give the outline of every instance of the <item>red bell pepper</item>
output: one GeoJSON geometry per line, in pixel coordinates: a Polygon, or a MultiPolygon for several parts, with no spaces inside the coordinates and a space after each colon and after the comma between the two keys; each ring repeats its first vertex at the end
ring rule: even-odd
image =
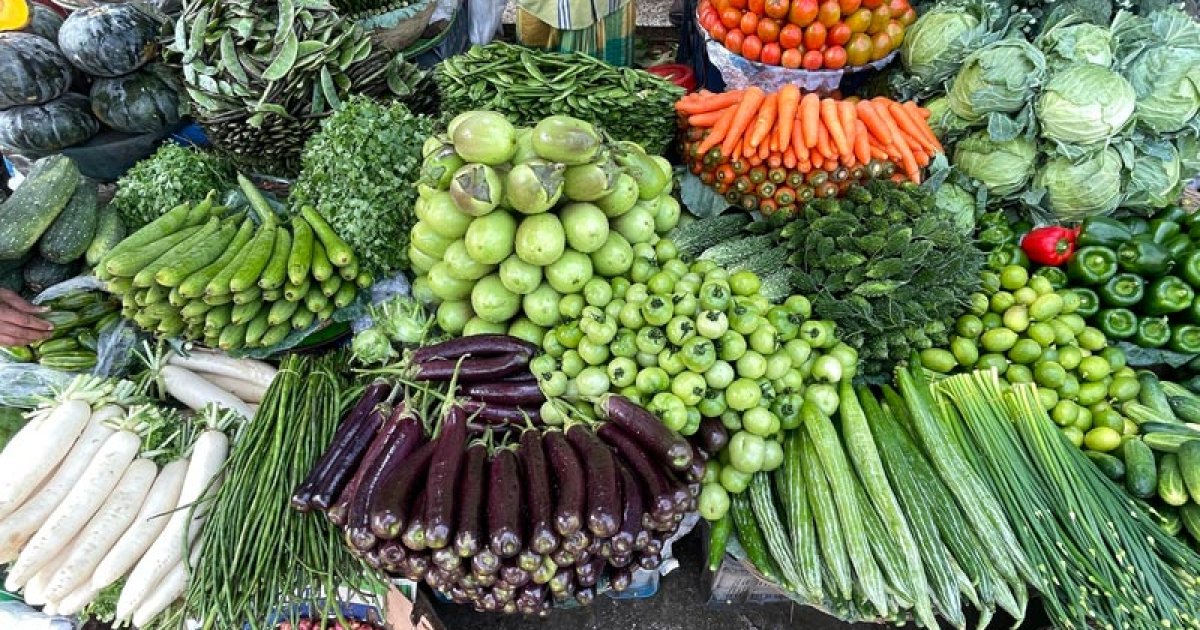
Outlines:
{"type": "Polygon", "coordinates": [[[1066,264],[1074,252],[1077,238],[1080,232],[1079,228],[1071,228],[1059,226],[1046,226],[1030,230],[1021,241],[1021,246],[1031,261],[1042,265],[1053,266],[1060,266],[1066,264]]]}

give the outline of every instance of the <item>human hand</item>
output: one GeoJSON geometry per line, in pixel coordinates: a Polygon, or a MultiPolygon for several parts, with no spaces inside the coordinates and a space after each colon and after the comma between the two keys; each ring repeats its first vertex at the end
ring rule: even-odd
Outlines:
{"type": "Polygon", "coordinates": [[[9,289],[0,289],[0,346],[19,346],[28,344],[48,337],[53,328],[52,324],[35,316],[47,312],[47,308],[31,304],[9,289]]]}

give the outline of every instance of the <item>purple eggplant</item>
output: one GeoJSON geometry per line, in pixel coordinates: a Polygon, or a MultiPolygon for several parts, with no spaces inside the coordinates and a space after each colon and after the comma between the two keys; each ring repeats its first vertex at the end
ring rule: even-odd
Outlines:
{"type": "Polygon", "coordinates": [[[462,403],[463,408],[470,414],[473,421],[492,427],[503,427],[508,426],[523,427],[532,424],[536,426],[542,425],[540,406],[515,407],[494,403],[485,403],[470,399],[465,399],[462,403]]]}
{"type": "Polygon", "coordinates": [[[454,522],[454,501],[467,438],[466,414],[459,406],[453,405],[445,416],[438,437],[433,441],[436,445],[426,482],[427,498],[425,513],[426,543],[430,549],[440,549],[450,545],[454,522]]]}
{"type": "Polygon", "coordinates": [[[681,436],[668,428],[655,416],[623,396],[612,394],[606,394],[601,398],[600,407],[606,418],[626,431],[640,446],[675,470],[686,470],[693,458],[693,452],[690,444],[681,436]]]}
{"type": "Polygon", "coordinates": [[[455,359],[465,356],[493,356],[513,354],[525,354],[532,355],[539,350],[536,346],[525,340],[505,334],[482,334],[456,338],[440,343],[422,347],[413,351],[411,355],[411,363],[424,363],[432,360],[445,359],[455,359]]]}
{"type": "Polygon", "coordinates": [[[557,503],[554,514],[554,523],[556,531],[564,537],[578,532],[583,525],[585,502],[585,476],[582,464],[561,431],[553,430],[543,434],[543,442],[549,462],[554,472],[558,490],[557,503]]]}
{"type": "Polygon", "coordinates": [[[483,521],[485,509],[486,473],[488,466],[487,447],[477,442],[468,447],[458,487],[456,510],[454,548],[461,557],[468,558],[477,553],[483,539],[483,521]]]}
{"type": "Polygon", "coordinates": [[[331,443],[292,497],[292,506],[299,511],[307,511],[313,509],[327,509],[334,496],[340,494],[343,485],[357,465],[364,451],[370,444],[370,436],[376,431],[383,420],[372,413],[375,407],[386,399],[391,392],[391,385],[382,381],[376,381],[366,388],[356,405],[343,419],[331,443]],[[317,503],[318,494],[322,500],[323,506],[317,503]]]}
{"type": "Polygon", "coordinates": [[[416,551],[429,551],[426,538],[425,513],[421,508],[427,504],[428,486],[421,488],[414,503],[413,513],[399,538],[408,549],[416,551]]]}
{"type": "Polygon", "coordinates": [[[554,501],[547,462],[540,431],[527,430],[521,433],[518,453],[524,479],[525,501],[528,512],[527,520],[530,525],[529,544],[531,549],[540,554],[551,553],[558,545],[558,537],[554,528],[554,501]]]}
{"type": "Polygon", "coordinates": [[[490,382],[501,379],[522,370],[527,369],[532,354],[509,354],[501,356],[458,359],[437,359],[414,365],[413,378],[424,381],[449,382],[457,377],[457,383],[464,384],[490,382]]]}
{"type": "Polygon", "coordinates": [[[380,468],[379,458],[389,446],[400,426],[400,418],[403,414],[403,405],[399,404],[393,411],[379,431],[374,437],[356,472],[339,496],[337,501],[326,512],[326,516],[331,522],[339,527],[344,527],[347,522],[351,502],[358,496],[360,487],[370,477],[376,476],[380,468]]]}
{"type": "Polygon", "coordinates": [[[353,547],[363,550],[373,547],[378,542],[371,526],[371,507],[379,496],[385,491],[384,475],[405,460],[424,443],[423,429],[415,417],[398,407],[389,420],[395,420],[394,438],[370,465],[368,475],[349,505],[346,522],[346,531],[347,539],[353,547]]]}
{"type": "Polygon", "coordinates": [[[516,454],[510,449],[504,448],[496,451],[490,464],[490,472],[487,513],[490,547],[492,551],[502,558],[516,557],[523,545],[521,519],[521,480],[516,454]]]}
{"type": "Polygon", "coordinates": [[[406,519],[412,516],[420,504],[413,501],[418,489],[423,485],[434,450],[433,442],[427,442],[412,452],[410,456],[397,462],[382,473],[382,488],[369,505],[371,530],[381,540],[391,540],[401,535],[406,519]]]}
{"type": "Polygon", "coordinates": [[[521,406],[532,408],[538,408],[546,399],[536,381],[515,382],[499,381],[501,382],[479,383],[465,385],[461,390],[461,395],[486,404],[514,407],[521,406]]]}
{"type": "Polygon", "coordinates": [[[624,505],[621,530],[611,538],[611,544],[613,551],[617,553],[628,553],[634,550],[640,535],[649,538],[642,525],[645,508],[642,488],[628,468],[623,462],[618,462],[618,468],[621,474],[624,505]]]}
{"type": "Polygon", "coordinates": [[[589,531],[598,539],[611,537],[619,531],[623,511],[620,506],[620,494],[618,473],[612,451],[588,429],[582,425],[573,425],[566,433],[568,440],[574,447],[581,460],[587,462],[586,473],[588,494],[587,523],[589,531]]]}
{"type": "Polygon", "coordinates": [[[624,431],[614,424],[603,424],[596,432],[602,439],[612,445],[637,479],[644,484],[647,492],[645,496],[646,505],[649,515],[657,516],[668,515],[674,511],[675,505],[671,480],[662,466],[651,460],[648,454],[624,431]]]}

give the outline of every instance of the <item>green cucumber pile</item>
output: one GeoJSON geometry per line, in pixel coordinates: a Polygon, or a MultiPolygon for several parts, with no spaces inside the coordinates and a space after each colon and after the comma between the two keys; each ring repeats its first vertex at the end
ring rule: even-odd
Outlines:
{"type": "Polygon", "coordinates": [[[40,317],[54,325],[54,329],[49,337],[26,346],[0,347],[0,360],[27,363],[35,362],[45,367],[70,372],[85,372],[96,366],[98,359],[97,352],[100,334],[120,320],[120,303],[104,293],[97,291],[76,291],[48,301],[42,304],[51,310],[40,317]]]}
{"type": "Polygon", "coordinates": [[[203,341],[205,345],[226,350],[275,347],[294,330],[305,330],[353,302],[359,289],[372,284],[370,275],[359,270],[356,256],[313,209],[304,207],[286,222],[277,216],[261,193],[246,178],[239,176],[240,184],[259,222],[242,212],[231,213],[213,203],[214,193],[197,205],[179,205],[121,242],[97,265],[96,273],[121,300],[122,314],[143,329],[164,337],[203,341]]]}

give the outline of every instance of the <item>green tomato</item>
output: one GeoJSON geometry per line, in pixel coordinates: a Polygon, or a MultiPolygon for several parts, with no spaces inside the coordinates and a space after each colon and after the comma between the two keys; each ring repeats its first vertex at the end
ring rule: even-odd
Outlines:
{"type": "Polygon", "coordinates": [[[550,374],[558,370],[559,363],[553,356],[546,354],[540,354],[531,361],[529,367],[532,374],[539,379],[548,378],[550,374]]]}
{"type": "Polygon", "coordinates": [[[689,273],[687,265],[682,261],[674,258],[673,260],[659,261],[663,268],[663,270],[671,274],[677,279],[681,279],[689,273]]]}
{"type": "Polygon", "coordinates": [[[632,209],[612,221],[612,227],[631,243],[649,243],[655,235],[655,222],[654,209],[647,202],[639,201],[632,209]]]}
{"type": "Polygon", "coordinates": [[[580,395],[587,397],[595,397],[608,392],[610,388],[610,382],[607,373],[604,368],[593,365],[583,369],[575,379],[579,390],[580,395]]]}
{"type": "Polygon", "coordinates": [[[665,349],[667,344],[666,336],[662,329],[656,328],[643,328],[636,334],[636,345],[639,352],[653,354],[657,354],[665,349]]]}
{"type": "Polygon", "coordinates": [[[747,431],[755,435],[766,437],[772,434],[772,428],[781,424],[775,416],[770,410],[764,407],[759,406],[750,409],[745,412],[742,417],[743,428],[747,431]]]}
{"type": "Polygon", "coordinates": [[[779,339],[784,342],[795,339],[798,334],[800,324],[803,323],[803,319],[792,313],[784,307],[776,306],[768,309],[766,319],[778,332],[779,339]]]}
{"type": "Polygon", "coordinates": [[[711,522],[722,519],[728,511],[730,506],[730,499],[727,490],[720,483],[704,483],[701,489],[697,504],[700,515],[707,520],[711,522]]]}
{"type": "Polygon", "coordinates": [[[619,234],[611,231],[601,246],[589,254],[596,273],[604,277],[618,277],[629,271],[635,262],[632,249],[627,240],[619,234]]]}
{"type": "MultiPolygon", "coordinates": [[[[741,414],[735,410],[727,409],[720,417],[723,426],[730,432],[742,430],[741,418],[741,414]]],[[[724,448],[719,455],[722,456],[727,456],[728,450],[724,448]]]]}
{"type": "Polygon", "coordinates": [[[452,238],[443,237],[436,232],[425,221],[418,221],[413,227],[410,233],[410,245],[418,251],[435,260],[440,260],[448,247],[458,237],[452,238]]]}
{"type": "Polygon", "coordinates": [[[451,335],[457,335],[462,333],[467,323],[474,315],[470,303],[465,301],[446,301],[439,305],[437,312],[437,324],[442,330],[451,335]]]}
{"type": "Polygon", "coordinates": [[[528,263],[514,255],[506,259],[499,266],[499,277],[505,288],[511,292],[520,295],[527,295],[537,289],[542,284],[542,268],[528,263]]]}
{"type": "Polygon", "coordinates": [[[752,349],[764,355],[772,354],[781,348],[781,341],[777,329],[765,320],[761,320],[760,324],[750,335],[749,342],[752,349]]]}
{"type": "Polygon", "coordinates": [[[730,327],[741,335],[750,335],[758,328],[761,321],[762,321],[758,311],[752,306],[744,304],[736,304],[729,313],[730,327]]]}
{"type": "Polygon", "coordinates": [[[464,326],[461,336],[469,336],[487,334],[503,334],[507,333],[508,327],[505,322],[497,323],[487,321],[477,316],[470,319],[464,326]]]}
{"type": "Polygon", "coordinates": [[[815,358],[812,368],[811,375],[814,379],[828,383],[836,383],[842,380],[844,369],[842,364],[835,356],[827,354],[815,358]]]}
{"type": "Polygon", "coordinates": [[[792,369],[792,362],[789,356],[784,352],[778,352],[766,358],[766,368],[764,376],[768,379],[773,381],[781,379],[792,369]]]}
{"type": "Polygon", "coordinates": [[[667,296],[672,294],[677,280],[675,276],[664,270],[656,273],[651,277],[647,283],[648,288],[652,294],[663,296],[667,296]]]}
{"type": "Polygon", "coordinates": [[[531,322],[543,327],[550,327],[555,325],[560,321],[559,304],[561,296],[547,283],[543,282],[531,292],[522,297],[522,309],[531,322]]]}
{"type": "Polygon", "coordinates": [[[781,429],[788,430],[794,429],[800,426],[801,422],[800,410],[803,403],[803,397],[793,393],[777,396],[771,405],[771,411],[779,421],[781,429]]]}
{"type": "Polygon", "coordinates": [[[517,232],[517,223],[513,216],[503,209],[498,209],[488,214],[475,218],[468,228],[464,238],[468,254],[477,262],[494,265],[498,264],[513,253],[517,232]]]}
{"type": "Polygon", "coordinates": [[[731,438],[729,446],[730,454],[730,462],[733,468],[747,474],[752,474],[761,470],[764,462],[765,441],[760,436],[744,431],[740,431],[731,438]]]}
{"type": "Polygon", "coordinates": [[[692,406],[698,405],[702,401],[707,388],[706,383],[702,375],[694,372],[688,372],[684,371],[677,375],[671,382],[671,390],[685,405],[692,406]]]}
{"type": "Polygon", "coordinates": [[[428,276],[430,289],[438,299],[444,301],[458,301],[465,300],[470,296],[475,283],[454,278],[449,272],[449,265],[443,261],[432,267],[428,276]]]}
{"type": "MultiPolygon", "coordinates": [[[[591,260],[587,255],[571,250],[566,250],[561,257],[545,268],[545,275],[551,286],[561,293],[570,294],[579,292],[586,283],[593,275],[593,269],[591,260]]],[[[553,215],[536,215],[532,218],[553,215]]]]}
{"type": "Polygon", "coordinates": [[[670,348],[666,348],[660,352],[657,356],[658,365],[664,369],[669,374],[673,376],[683,372],[686,368],[679,353],[674,351],[670,348]]]}
{"type": "Polygon", "coordinates": [[[564,372],[556,370],[550,373],[544,378],[539,378],[539,385],[544,395],[550,398],[562,396],[567,390],[569,378],[564,372]]]}
{"type": "Polygon", "coordinates": [[[734,294],[738,296],[754,296],[761,290],[761,281],[757,275],[750,271],[744,270],[734,273],[730,278],[730,286],[734,294]]]}
{"type": "Polygon", "coordinates": [[[678,258],[679,253],[676,245],[672,240],[664,238],[654,244],[656,256],[657,260],[669,260],[678,258]]]}
{"type": "Polygon", "coordinates": [[[725,361],[736,361],[747,351],[747,344],[744,337],[736,331],[728,330],[720,338],[717,343],[719,358],[725,361]]]}
{"type": "Polygon", "coordinates": [[[563,424],[565,420],[565,415],[559,407],[553,400],[547,400],[541,406],[540,411],[543,422],[550,426],[559,426],[563,424]]]}
{"type": "Polygon", "coordinates": [[[569,349],[573,349],[577,348],[584,335],[579,326],[579,321],[570,321],[559,325],[554,330],[554,334],[560,344],[569,349]]]}
{"type": "Polygon", "coordinates": [[[582,359],[590,365],[599,365],[607,362],[610,354],[608,345],[605,343],[594,343],[589,337],[585,336],[580,342],[577,350],[582,359]]]}
{"type": "Polygon", "coordinates": [[[726,401],[730,408],[739,411],[744,411],[757,406],[762,397],[761,389],[755,380],[743,377],[735,380],[725,389],[726,401]]]}
{"type": "Polygon", "coordinates": [[[668,341],[673,344],[679,346],[697,334],[695,324],[690,318],[680,315],[675,315],[668,323],[666,329],[666,333],[668,341]]]}
{"type": "Polygon", "coordinates": [[[652,295],[641,305],[641,313],[646,323],[652,326],[664,326],[670,321],[674,314],[672,301],[660,295],[652,295]]]}
{"type": "Polygon", "coordinates": [[[707,310],[701,312],[696,320],[696,325],[697,331],[700,335],[709,339],[719,339],[728,329],[728,319],[724,312],[713,310],[707,310]]]}
{"type": "Polygon", "coordinates": [[[811,301],[803,295],[792,295],[787,298],[784,303],[784,308],[796,315],[802,320],[806,320],[811,317],[812,311],[811,301]]]}
{"type": "Polygon", "coordinates": [[[736,378],[736,373],[734,367],[729,363],[723,360],[716,360],[705,373],[706,382],[709,388],[723,390],[736,378]]]}
{"type": "Polygon", "coordinates": [[[707,418],[719,418],[728,408],[725,399],[723,391],[717,389],[709,388],[705,391],[704,399],[697,406],[701,415],[707,418]]]}
{"type": "Polygon", "coordinates": [[[634,282],[643,283],[647,282],[654,274],[658,272],[658,268],[650,261],[640,258],[635,257],[630,268],[630,277],[634,282]]]}
{"type": "Polygon", "coordinates": [[[818,348],[822,349],[831,347],[837,343],[835,323],[827,320],[808,320],[801,325],[798,338],[806,342],[813,348],[818,348]]]}
{"type": "Polygon", "coordinates": [[[700,286],[700,307],[705,310],[723,312],[727,309],[731,299],[731,292],[727,283],[707,280],[700,286]]]}
{"type": "Polygon", "coordinates": [[[686,406],[678,396],[667,392],[661,392],[654,395],[646,409],[659,418],[665,426],[673,431],[679,431],[686,426],[688,413],[686,406]]]}
{"type": "Polygon", "coordinates": [[[622,277],[612,278],[611,283],[610,282],[613,292],[614,298],[626,299],[627,290],[631,287],[631,282],[626,278],[622,277]]]}
{"type": "Polygon", "coordinates": [[[593,277],[584,284],[583,293],[586,303],[594,306],[605,307],[613,300],[613,289],[611,284],[607,281],[601,278],[593,277]]]}
{"type": "Polygon", "coordinates": [[[759,353],[753,350],[749,350],[742,355],[736,362],[736,368],[739,376],[750,379],[757,379],[761,378],[766,374],[767,362],[765,358],[759,353]]]}
{"type": "Polygon", "coordinates": [[[431,229],[444,238],[453,239],[461,238],[466,232],[473,219],[473,217],[458,210],[449,192],[439,191],[420,200],[417,205],[423,209],[418,213],[423,221],[427,223],[431,229]]]}
{"type": "Polygon", "coordinates": [[[716,350],[712,341],[701,337],[692,337],[683,344],[679,353],[686,368],[694,373],[704,373],[716,362],[716,350]]]}
{"type": "Polygon", "coordinates": [[[664,369],[657,367],[647,367],[640,370],[635,377],[635,386],[643,395],[647,395],[665,391],[670,387],[671,379],[664,369]]]}
{"type": "Polygon", "coordinates": [[[815,384],[808,387],[804,394],[805,402],[813,405],[825,415],[832,417],[838,408],[840,401],[835,387],[827,384],[815,384]]]}
{"type": "Polygon", "coordinates": [[[764,445],[763,471],[769,472],[778,469],[782,464],[784,460],[784,452],[781,444],[776,440],[765,440],[764,445]]]}
{"type": "Polygon", "coordinates": [[[569,293],[561,297],[559,303],[558,308],[561,316],[568,319],[574,319],[579,318],[586,304],[581,294],[569,293]]]}
{"type": "Polygon", "coordinates": [[[505,323],[515,315],[521,306],[521,300],[519,296],[506,288],[498,275],[493,274],[482,279],[476,284],[471,293],[471,304],[476,316],[488,322],[500,324],[505,323]]]}
{"type": "Polygon", "coordinates": [[[436,303],[439,299],[433,291],[429,279],[427,275],[420,275],[415,278],[412,284],[412,297],[419,303],[425,306],[430,306],[436,303]]]}
{"type": "Polygon", "coordinates": [[[676,292],[673,294],[672,298],[674,305],[674,313],[691,318],[696,316],[699,309],[699,302],[697,297],[693,294],[681,291],[677,288],[676,292]]]}
{"type": "Polygon", "coordinates": [[[628,300],[622,307],[618,317],[621,325],[631,329],[640,329],[645,323],[639,304],[628,300]]]}
{"type": "Polygon", "coordinates": [[[786,372],[778,381],[777,389],[780,394],[795,393],[799,393],[803,391],[804,387],[804,374],[798,369],[794,367],[786,372]]]}
{"type": "Polygon", "coordinates": [[[542,346],[543,351],[556,359],[560,359],[567,349],[558,339],[557,335],[553,329],[543,336],[542,346]]]}
{"type": "Polygon", "coordinates": [[[658,208],[654,218],[655,226],[655,231],[660,234],[665,234],[671,230],[678,224],[681,214],[681,206],[671,195],[663,195],[658,198],[658,208]]]}
{"type": "Polygon", "coordinates": [[[637,354],[638,350],[636,344],[636,333],[629,329],[625,328],[620,328],[609,346],[613,356],[620,357],[632,358],[637,354]]]}
{"type": "Polygon", "coordinates": [[[807,341],[800,339],[794,339],[784,343],[784,349],[791,361],[792,365],[800,365],[807,361],[812,354],[812,348],[807,341]]]}
{"type": "Polygon", "coordinates": [[[569,377],[572,379],[576,378],[587,366],[586,362],[582,358],[580,354],[575,350],[567,350],[564,354],[561,360],[562,370],[569,377]]]}
{"type": "Polygon", "coordinates": [[[751,482],[753,473],[749,473],[743,472],[731,465],[722,467],[719,477],[720,485],[726,489],[729,493],[735,494],[739,494],[745,491],[751,482]]]}

